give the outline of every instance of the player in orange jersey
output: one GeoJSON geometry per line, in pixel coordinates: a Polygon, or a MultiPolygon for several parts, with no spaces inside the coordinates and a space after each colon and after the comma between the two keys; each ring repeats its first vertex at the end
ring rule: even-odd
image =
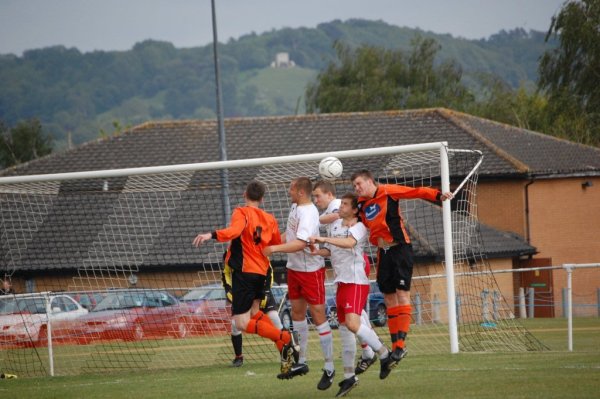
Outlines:
{"type": "Polygon", "coordinates": [[[229,227],[219,230],[197,235],[193,241],[193,245],[197,247],[212,238],[222,242],[231,241],[224,261],[232,268],[232,291],[233,295],[232,310],[234,322],[237,328],[251,334],[256,334],[274,341],[281,354],[281,373],[287,373],[298,354],[298,348],[290,332],[276,328],[271,321],[260,309],[260,303],[265,296],[264,290],[266,277],[270,264],[268,258],[261,253],[265,247],[282,243],[277,221],[274,216],[259,208],[264,196],[266,189],[265,185],[257,181],[251,181],[244,192],[245,205],[237,208],[233,211],[229,227]]]}
{"type": "Polygon", "coordinates": [[[411,242],[407,232],[399,205],[399,200],[419,198],[431,201],[442,201],[452,199],[452,193],[442,193],[437,189],[422,187],[416,188],[392,184],[378,184],[369,170],[360,170],[351,176],[352,184],[358,196],[361,220],[370,231],[369,239],[372,244],[378,247],[377,264],[377,282],[386,303],[388,318],[388,326],[392,342],[392,353],[387,368],[393,368],[406,354],[405,339],[409,329],[411,313],[410,292],[413,264],[413,252],[411,242]]]}

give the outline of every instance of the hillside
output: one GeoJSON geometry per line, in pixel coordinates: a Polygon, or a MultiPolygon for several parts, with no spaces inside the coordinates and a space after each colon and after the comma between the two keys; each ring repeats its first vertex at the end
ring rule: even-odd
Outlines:
{"type": "MultiPolygon", "coordinates": [[[[67,134],[71,132],[74,144],[97,138],[101,132],[111,133],[117,120],[120,128],[155,119],[215,118],[215,94],[212,46],[178,49],[168,42],[146,41],[136,44],[130,51],[97,51],[84,54],[73,48],[55,47],[26,51],[22,57],[0,54],[0,119],[10,126],[23,119],[37,117],[54,136],[57,147],[65,147],[67,134]]],[[[304,91],[306,86],[334,57],[333,42],[338,40],[353,46],[365,44],[394,49],[408,50],[415,35],[432,37],[441,45],[440,60],[452,58],[462,66],[464,83],[472,85],[479,73],[494,74],[515,88],[521,83],[530,84],[537,79],[537,59],[548,46],[544,42],[544,33],[520,30],[498,33],[485,40],[469,40],[390,25],[380,21],[350,20],[336,21],[321,24],[313,29],[304,28],[275,30],[258,35],[250,34],[220,45],[221,71],[225,116],[285,115],[304,112],[304,91]],[[269,67],[278,52],[288,52],[296,67],[279,69],[269,67]]]]}

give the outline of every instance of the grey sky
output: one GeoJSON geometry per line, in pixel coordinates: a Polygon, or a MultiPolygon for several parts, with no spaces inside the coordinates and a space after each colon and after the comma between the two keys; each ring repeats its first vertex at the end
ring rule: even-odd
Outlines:
{"type": "MultiPolygon", "coordinates": [[[[82,51],[105,50],[128,50],[137,42],[148,39],[169,41],[177,47],[191,47],[211,43],[212,35],[210,0],[0,0],[0,54],[12,53],[20,55],[24,50],[57,45],[76,47],[82,51]]],[[[314,27],[319,23],[339,19],[359,18],[384,21],[393,25],[414,27],[471,39],[486,37],[503,29],[507,30],[519,27],[544,31],[548,29],[551,17],[559,10],[564,0],[216,0],[217,20],[219,41],[223,42],[251,32],[259,33],[284,27],[314,27]]]]}

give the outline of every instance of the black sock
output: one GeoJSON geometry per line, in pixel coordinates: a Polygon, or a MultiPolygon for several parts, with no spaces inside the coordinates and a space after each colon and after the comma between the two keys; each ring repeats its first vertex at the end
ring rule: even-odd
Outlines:
{"type": "Polygon", "coordinates": [[[231,335],[231,339],[233,346],[236,358],[242,357],[242,343],[243,341],[242,334],[237,334],[239,335],[231,335]]]}

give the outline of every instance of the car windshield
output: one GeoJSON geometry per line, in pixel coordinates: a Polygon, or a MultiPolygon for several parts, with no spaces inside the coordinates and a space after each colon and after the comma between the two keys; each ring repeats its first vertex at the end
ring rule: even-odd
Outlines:
{"type": "Polygon", "coordinates": [[[141,292],[120,292],[118,293],[110,293],[105,297],[97,304],[93,310],[95,312],[107,310],[127,309],[128,308],[141,307],[144,303],[144,294],[141,292]]]}
{"type": "Polygon", "coordinates": [[[21,312],[35,314],[42,314],[46,313],[45,302],[43,298],[40,297],[36,298],[23,298],[19,299],[11,298],[2,299],[0,302],[0,314],[4,314],[4,315],[17,313],[21,312]]]}
{"type": "Polygon", "coordinates": [[[194,288],[181,297],[182,301],[211,300],[222,300],[226,299],[226,297],[224,289],[220,287],[197,287],[199,288],[194,288]]]}

